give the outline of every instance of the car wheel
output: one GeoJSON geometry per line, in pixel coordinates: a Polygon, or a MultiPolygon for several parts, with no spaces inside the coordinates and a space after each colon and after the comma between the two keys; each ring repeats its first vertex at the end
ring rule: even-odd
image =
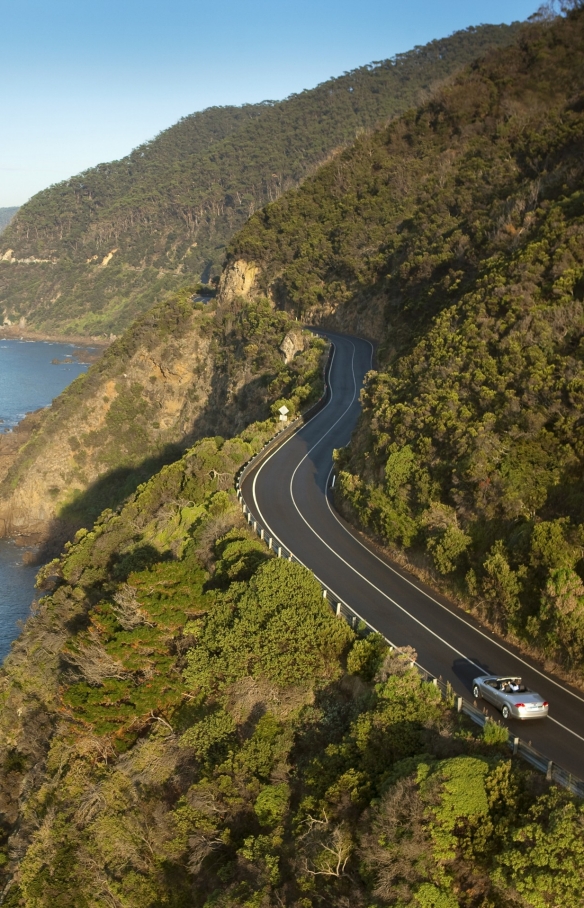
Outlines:
{"type": "Polygon", "coordinates": [[[509,707],[506,705],[504,705],[501,711],[502,715],[505,719],[509,719],[511,713],[509,707]]]}
{"type": "Polygon", "coordinates": [[[473,690],[473,695],[475,699],[479,699],[480,697],[480,693],[478,685],[474,685],[473,690]]]}

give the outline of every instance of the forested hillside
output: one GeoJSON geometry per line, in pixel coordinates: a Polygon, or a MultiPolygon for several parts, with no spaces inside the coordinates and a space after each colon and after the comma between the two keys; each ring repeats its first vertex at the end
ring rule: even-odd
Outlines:
{"type": "Polygon", "coordinates": [[[515,46],[493,53],[436,94],[433,99],[376,134],[364,137],[297,190],[257,214],[231,244],[229,272],[253,265],[255,288],[302,316],[375,336],[380,342],[378,374],[373,376],[364,397],[365,413],[353,444],[339,456],[339,504],[388,544],[408,551],[411,562],[430,571],[503,633],[513,635],[580,674],[584,668],[584,437],[582,433],[584,316],[584,12],[574,9],[566,17],[528,27],[515,46]]]}
{"type": "Polygon", "coordinates": [[[338,455],[338,505],[386,544],[400,550],[494,623],[577,671],[582,665],[584,638],[583,528],[584,250],[584,11],[527,27],[515,47],[495,52],[383,130],[362,138],[302,185],[255,216],[233,243],[219,298],[206,306],[183,288],[144,315],[36,423],[32,437],[3,480],[4,502],[42,500],[69,525],[107,508],[38,574],[42,597],[0,671],[0,902],[7,908],[555,908],[584,908],[584,806],[508,756],[507,730],[491,722],[480,730],[411,667],[412,651],[397,652],[333,615],[315,578],[301,566],[275,557],[244,523],[233,487],[238,470],[275,430],[275,410],[284,398],[292,412],[320,394],[323,342],[308,338],[292,314],[368,333],[380,341],[378,364],[364,395],[364,413],[354,442],[338,455]]]}
{"type": "Polygon", "coordinates": [[[192,291],[181,291],[143,316],[83,375],[73,382],[48,409],[34,416],[29,437],[19,451],[13,451],[12,436],[0,437],[0,534],[38,536],[59,545],[81,526],[89,526],[105,507],[115,507],[163,465],[177,459],[196,439],[208,434],[232,436],[250,422],[268,417],[272,405],[285,399],[291,413],[317,399],[322,389],[322,340],[307,333],[284,312],[273,310],[266,301],[219,309],[192,300],[192,291]]]}
{"type": "Polygon", "coordinates": [[[169,291],[199,279],[206,281],[219,274],[226,243],[254,211],[299,183],[333,153],[352,142],[356,134],[387,121],[412,106],[462,66],[492,47],[512,41],[518,26],[483,26],[466,30],[385,61],[365,66],[280,102],[211,109],[189,116],[119,161],[101,165],[38,194],[21,208],[0,242],[0,317],[13,323],[25,318],[29,330],[78,335],[117,334],[169,291]]]}
{"type": "Polygon", "coordinates": [[[362,638],[331,612],[315,579],[299,565],[276,558],[245,528],[233,490],[234,473],[273,430],[274,422],[254,425],[234,440],[205,439],[139,489],[120,513],[105,512],[91,531],[81,531],[65,555],[42,570],[39,581],[47,593],[2,668],[0,712],[0,879],[6,908],[280,908],[408,906],[412,908],[580,908],[582,904],[584,808],[538,775],[526,772],[500,748],[501,728],[491,723],[479,732],[410,667],[411,654],[390,652],[379,637],[362,638]]]}
{"type": "Polygon", "coordinates": [[[0,208],[0,233],[2,233],[7,226],[14,217],[19,209],[16,205],[16,207],[10,207],[0,208]]]}

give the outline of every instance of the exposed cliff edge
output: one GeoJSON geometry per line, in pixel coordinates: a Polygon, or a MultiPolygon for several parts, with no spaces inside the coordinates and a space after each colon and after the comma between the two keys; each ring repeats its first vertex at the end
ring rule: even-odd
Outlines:
{"type": "Polygon", "coordinates": [[[238,259],[231,262],[229,267],[224,269],[220,277],[218,288],[218,299],[224,303],[230,303],[240,296],[251,300],[259,295],[259,290],[257,279],[260,268],[255,262],[238,259]]]}
{"type": "Polygon", "coordinates": [[[0,535],[49,536],[58,544],[79,526],[92,520],[106,507],[114,507],[164,463],[173,460],[196,439],[209,434],[232,436],[250,422],[268,416],[270,404],[280,397],[294,397],[295,389],[302,386],[304,397],[317,392],[319,341],[306,339],[286,314],[274,312],[266,302],[216,310],[192,301],[190,292],[183,292],[154,309],[108,349],[87,374],[79,377],[50,407],[27,419],[19,431],[3,441],[0,451],[0,535]]]}
{"type": "Polygon", "coordinates": [[[369,287],[363,288],[363,297],[357,300],[341,288],[334,275],[329,275],[330,283],[336,285],[332,292],[328,281],[315,276],[322,289],[322,297],[312,304],[298,305],[290,299],[284,289],[285,267],[276,258],[262,264],[242,257],[229,257],[221,276],[218,289],[218,304],[229,304],[238,298],[250,301],[261,298],[268,298],[275,309],[289,312],[293,317],[302,320],[305,324],[326,327],[346,333],[350,333],[380,342],[385,338],[387,327],[386,315],[387,297],[383,292],[376,292],[369,287]]]}

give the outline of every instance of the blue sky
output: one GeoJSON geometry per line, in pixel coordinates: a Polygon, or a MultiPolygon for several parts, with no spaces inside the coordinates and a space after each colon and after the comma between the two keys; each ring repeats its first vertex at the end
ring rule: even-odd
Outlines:
{"type": "Polygon", "coordinates": [[[0,64],[1,80],[0,207],[20,204],[40,189],[98,163],[118,158],[187,114],[211,105],[231,104],[281,98],[370,61],[382,59],[470,25],[526,19],[539,5],[538,0],[288,0],[106,0],[0,0],[0,64]]]}

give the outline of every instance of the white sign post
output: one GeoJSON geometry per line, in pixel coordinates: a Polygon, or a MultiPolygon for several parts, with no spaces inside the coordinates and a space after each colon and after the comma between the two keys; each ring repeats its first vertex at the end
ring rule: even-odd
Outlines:
{"type": "Polygon", "coordinates": [[[283,422],[287,422],[287,414],[289,413],[289,409],[284,405],[283,406],[279,408],[279,414],[280,412],[279,420],[283,422]]]}

